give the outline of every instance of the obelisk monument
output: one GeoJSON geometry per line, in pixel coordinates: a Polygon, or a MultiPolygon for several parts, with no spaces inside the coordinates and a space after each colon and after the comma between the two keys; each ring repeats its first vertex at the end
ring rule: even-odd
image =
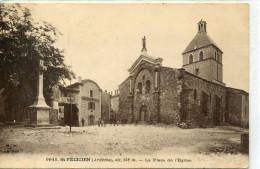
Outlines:
{"type": "Polygon", "coordinates": [[[29,112],[30,124],[41,125],[51,124],[50,123],[49,116],[51,108],[46,104],[45,99],[43,95],[43,72],[47,70],[47,67],[42,63],[44,63],[43,60],[40,60],[39,65],[39,73],[38,71],[39,76],[38,83],[37,92],[37,96],[35,100],[34,104],[29,107],[29,112]]]}

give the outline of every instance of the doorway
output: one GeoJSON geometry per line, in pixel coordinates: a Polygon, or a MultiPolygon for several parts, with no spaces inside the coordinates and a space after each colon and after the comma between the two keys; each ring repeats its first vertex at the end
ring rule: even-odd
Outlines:
{"type": "Polygon", "coordinates": [[[146,121],[147,111],[147,107],[146,106],[142,106],[140,109],[139,117],[139,121],[141,122],[145,122],[146,121]]]}
{"type": "Polygon", "coordinates": [[[93,115],[89,115],[89,125],[94,125],[95,117],[93,115]]]}

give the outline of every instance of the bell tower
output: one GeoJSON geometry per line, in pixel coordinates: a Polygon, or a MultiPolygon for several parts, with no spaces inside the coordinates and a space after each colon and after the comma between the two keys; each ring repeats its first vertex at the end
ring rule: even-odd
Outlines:
{"type": "Polygon", "coordinates": [[[207,25],[206,21],[202,21],[202,19],[198,24],[198,32],[207,32],[206,29],[206,23],[207,25]]]}
{"type": "Polygon", "coordinates": [[[207,22],[202,20],[198,22],[198,31],[196,35],[190,43],[186,48],[182,54],[183,56],[183,66],[182,66],[186,71],[202,78],[206,80],[214,82],[222,85],[226,85],[223,82],[223,71],[222,56],[223,52],[221,50],[216,44],[209,36],[207,33],[207,22]]]}

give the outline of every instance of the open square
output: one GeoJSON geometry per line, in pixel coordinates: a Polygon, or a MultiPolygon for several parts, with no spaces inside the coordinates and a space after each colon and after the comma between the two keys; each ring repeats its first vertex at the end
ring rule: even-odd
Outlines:
{"type": "MultiPolygon", "coordinates": [[[[127,157],[135,158],[137,161],[141,160],[149,166],[155,162],[145,162],[145,159],[153,161],[157,157],[161,160],[171,158],[174,160],[177,158],[191,160],[192,163],[187,162],[185,163],[179,162],[172,165],[181,167],[192,164],[192,165],[198,164],[209,167],[215,167],[219,165],[227,167],[234,166],[240,167],[248,165],[248,154],[241,153],[240,138],[242,133],[248,132],[248,129],[236,127],[224,126],[203,129],[199,128],[193,129],[183,129],[169,125],[160,124],[156,126],[148,125],[122,125],[116,126],[108,124],[104,127],[93,126],[83,127],[76,127],[72,128],[72,133],[69,132],[69,127],[62,127],[58,129],[21,128],[17,127],[5,127],[1,132],[2,137],[0,143],[2,148],[7,144],[12,145],[16,145],[16,150],[20,150],[18,154],[11,153],[15,158],[31,156],[40,158],[40,161],[50,160],[63,156],[67,161],[67,158],[98,157],[107,157],[112,159],[117,158],[122,158],[122,160],[127,157]]],[[[9,155],[6,153],[1,153],[1,160],[9,155]]]]}

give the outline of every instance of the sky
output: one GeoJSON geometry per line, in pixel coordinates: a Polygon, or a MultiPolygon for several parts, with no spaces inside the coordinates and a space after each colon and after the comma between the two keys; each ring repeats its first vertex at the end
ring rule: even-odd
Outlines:
{"type": "MultiPolygon", "coordinates": [[[[142,47],[142,37],[146,35],[146,45],[148,55],[163,58],[163,66],[178,68],[182,68],[182,53],[197,33],[197,24],[201,19],[207,21],[207,33],[224,53],[223,56],[223,82],[229,87],[238,88],[249,92],[249,10],[247,4],[236,4],[232,3],[224,4],[143,4],[92,4],[76,3],[64,4],[60,3],[52,4],[47,4],[39,3],[37,4],[22,4],[30,9],[35,20],[41,20],[49,22],[60,31],[63,35],[59,37],[56,46],[65,51],[65,63],[69,65],[72,63],[72,70],[83,79],[91,79],[98,83],[103,90],[114,91],[127,78],[129,74],[128,70],[140,55],[142,47]]],[[[77,82],[76,78],[73,82],[77,82]]]]}

